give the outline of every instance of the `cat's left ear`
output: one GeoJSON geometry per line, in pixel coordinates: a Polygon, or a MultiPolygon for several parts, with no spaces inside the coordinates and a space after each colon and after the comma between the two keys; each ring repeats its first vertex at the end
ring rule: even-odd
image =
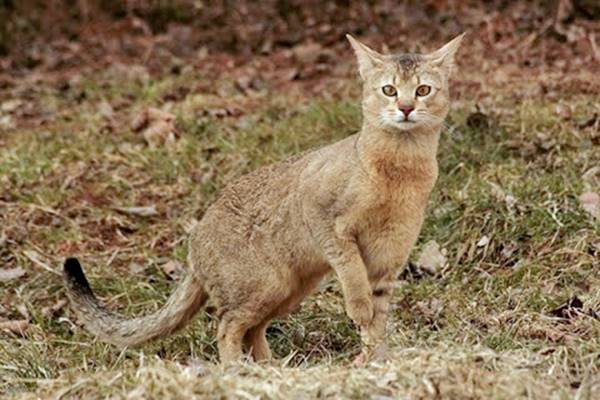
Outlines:
{"type": "Polygon", "coordinates": [[[436,67],[444,69],[448,74],[453,68],[455,61],[455,55],[460,46],[463,39],[466,34],[466,32],[456,37],[439,49],[431,53],[426,56],[430,64],[436,67]]]}
{"type": "Polygon", "coordinates": [[[368,47],[351,36],[352,35],[347,34],[346,37],[352,46],[357,57],[359,74],[364,81],[371,71],[375,68],[382,65],[384,61],[384,56],[368,47]]]}

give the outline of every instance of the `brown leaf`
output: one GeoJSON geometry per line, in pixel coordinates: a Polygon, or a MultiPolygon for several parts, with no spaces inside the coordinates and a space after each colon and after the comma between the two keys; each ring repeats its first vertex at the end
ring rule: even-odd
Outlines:
{"type": "Polygon", "coordinates": [[[0,269],[0,282],[7,282],[12,280],[17,279],[25,275],[26,271],[23,269],[19,267],[15,268],[9,269],[0,269]]]}
{"type": "Polygon", "coordinates": [[[282,80],[287,81],[291,81],[295,79],[299,76],[299,71],[296,67],[292,67],[290,68],[286,68],[280,71],[279,76],[281,76],[282,80]]]}
{"type": "Polygon", "coordinates": [[[98,104],[98,111],[100,115],[109,120],[112,120],[114,117],[114,110],[111,104],[106,101],[103,101],[98,104]]]}
{"type": "Polygon", "coordinates": [[[146,269],[144,265],[134,262],[133,262],[129,264],[128,268],[129,272],[133,275],[136,275],[141,273],[146,269]]]}
{"type": "Polygon", "coordinates": [[[308,42],[293,46],[292,53],[298,62],[305,64],[312,64],[316,62],[323,53],[323,47],[318,43],[312,42],[308,42]]]}
{"type": "Polygon", "coordinates": [[[32,317],[31,316],[25,304],[19,304],[15,306],[16,309],[22,317],[28,320],[32,317]]]}
{"type": "Polygon", "coordinates": [[[593,192],[585,192],[579,196],[579,200],[583,209],[594,218],[600,218],[600,197],[597,193],[593,192]]]}
{"type": "Polygon", "coordinates": [[[594,166],[588,170],[582,175],[582,179],[586,182],[592,182],[597,179],[599,179],[600,181],[600,166],[594,166]]]}
{"type": "Polygon", "coordinates": [[[7,113],[12,113],[23,105],[23,101],[19,99],[12,99],[4,101],[0,105],[0,111],[7,113]]]}
{"type": "Polygon", "coordinates": [[[65,299],[60,299],[53,305],[48,307],[44,307],[42,310],[42,316],[43,314],[46,318],[50,318],[54,317],[59,314],[59,313],[64,307],[69,302],[65,299]]]}
{"type": "Polygon", "coordinates": [[[0,322],[0,330],[6,331],[23,336],[28,329],[31,325],[28,320],[11,320],[7,321],[0,322]]]}
{"type": "Polygon", "coordinates": [[[0,129],[7,129],[5,130],[13,129],[16,127],[16,123],[13,118],[9,115],[4,115],[6,116],[0,116],[0,129]]]}
{"type": "Polygon", "coordinates": [[[135,117],[132,122],[131,125],[132,130],[139,132],[141,131],[144,138],[149,145],[153,147],[163,145],[170,145],[176,141],[178,134],[175,124],[175,117],[173,114],[151,107],[144,110],[135,117]]]}
{"type": "Polygon", "coordinates": [[[426,243],[423,248],[421,252],[417,261],[417,266],[422,269],[432,274],[437,274],[445,265],[447,261],[443,250],[441,250],[439,244],[433,240],[426,243]]]}
{"type": "Polygon", "coordinates": [[[431,298],[431,299],[420,301],[416,303],[416,305],[420,312],[427,317],[433,319],[438,317],[442,312],[444,307],[442,302],[436,298],[431,298]]]}
{"type": "Polygon", "coordinates": [[[185,271],[183,264],[178,261],[174,260],[170,260],[161,266],[161,268],[168,278],[176,281],[180,279],[183,275],[185,271]]]}

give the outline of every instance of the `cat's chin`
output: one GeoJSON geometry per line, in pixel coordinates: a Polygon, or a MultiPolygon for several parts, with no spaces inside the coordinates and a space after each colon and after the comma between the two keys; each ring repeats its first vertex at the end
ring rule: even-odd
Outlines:
{"type": "Polygon", "coordinates": [[[388,123],[388,126],[393,129],[401,131],[410,131],[420,126],[421,125],[417,122],[413,121],[396,121],[388,123]]]}
{"type": "Polygon", "coordinates": [[[402,121],[404,122],[399,122],[395,123],[395,126],[399,129],[403,131],[407,131],[415,129],[419,124],[415,122],[411,121],[402,121]]]}

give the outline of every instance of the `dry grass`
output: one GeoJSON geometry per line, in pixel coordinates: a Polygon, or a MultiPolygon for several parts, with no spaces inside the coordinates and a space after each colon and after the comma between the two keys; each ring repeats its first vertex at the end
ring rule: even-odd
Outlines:
{"type": "MultiPolygon", "coordinates": [[[[214,318],[205,312],[181,334],[139,350],[120,351],[95,341],[77,325],[72,312],[61,301],[65,295],[57,272],[65,255],[80,255],[100,296],[113,309],[130,315],[157,309],[175,285],[160,268],[169,260],[185,260],[185,233],[190,221],[198,218],[227,182],[243,173],[296,152],[347,136],[359,127],[358,91],[347,70],[322,95],[306,98],[302,91],[265,89],[252,94],[238,92],[225,77],[215,83],[215,93],[193,91],[186,96],[172,98],[179,88],[203,79],[192,72],[137,82],[112,71],[78,80],[66,93],[44,84],[23,84],[11,95],[20,96],[53,118],[46,124],[0,135],[0,257],[4,268],[24,267],[27,276],[0,284],[0,320],[27,320],[29,325],[22,334],[0,330],[0,393],[13,398],[568,398],[592,399],[600,396],[600,324],[595,313],[600,310],[599,224],[579,206],[579,194],[600,189],[598,173],[591,169],[599,165],[598,124],[585,124],[600,111],[598,94],[584,94],[576,87],[542,96],[530,96],[524,90],[554,79],[551,75],[474,90],[468,85],[489,75],[467,75],[457,84],[463,98],[456,102],[440,151],[441,173],[419,245],[434,239],[447,251],[448,265],[437,277],[410,272],[399,278],[392,311],[390,363],[353,369],[349,361],[359,348],[359,338],[343,310],[337,283],[329,280],[291,319],[276,322],[267,335],[280,361],[276,367],[245,364],[224,367],[215,365],[214,318]],[[156,105],[174,112],[182,138],[171,148],[149,148],[129,126],[130,119],[145,105],[156,105]],[[561,320],[550,312],[574,295],[583,301],[578,313],[561,320]],[[158,215],[147,217],[119,213],[114,207],[157,205],[158,215]],[[487,116],[485,125],[472,122],[476,102],[482,105],[487,116]]],[[[573,81],[588,76],[584,70],[573,81]]]]}
{"type": "Polygon", "coordinates": [[[379,399],[404,398],[513,398],[517,397],[540,398],[592,398],[591,394],[600,390],[600,379],[597,375],[586,377],[584,382],[574,383],[565,378],[572,374],[565,366],[569,364],[571,356],[565,348],[550,356],[515,350],[500,353],[483,347],[439,346],[428,348],[407,348],[395,350],[390,363],[373,365],[368,368],[344,367],[326,364],[304,368],[246,365],[223,367],[195,360],[182,364],[157,358],[142,361],[136,368],[121,368],[117,371],[102,370],[83,375],[79,372],[63,374],[62,378],[39,383],[39,392],[31,398],[71,397],[99,398],[115,396],[126,398],[307,398],[375,398],[379,399]]]}

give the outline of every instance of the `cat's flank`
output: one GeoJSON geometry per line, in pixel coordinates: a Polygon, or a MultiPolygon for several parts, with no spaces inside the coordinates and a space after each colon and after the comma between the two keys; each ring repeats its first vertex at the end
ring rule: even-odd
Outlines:
{"type": "Polygon", "coordinates": [[[360,329],[363,343],[362,361],[384,345],[388,307],[396,273],[405,263],[421,229],[427,200],[438,174],[436,156],[440,131],[449,108],[448,78],[463,34],[431,54],[383,55],[369,48],[348,35],[357,57],[363,88],[362,102],[363,124],[360,132],[341,141],[257,170],[241,178],[225,189],[218,200],[210,206],[189,239],[188,274],[163,307],[151,315],[128,319],[107,310],[97,301],[77,260],[72,258],[65,261],[64,274],[72,306],[90,331],[104,341],[120,346],[134,346],[171,333],[187,324],[209,298],[214,303],[220,321],[217,334],[221,362],[237,361],[247,351],[256,360],[270,359],[271,355],[265,332],[271,320],[293,312],[325,275],[333,271],[341,283],[347,313],[360,329]]]}

